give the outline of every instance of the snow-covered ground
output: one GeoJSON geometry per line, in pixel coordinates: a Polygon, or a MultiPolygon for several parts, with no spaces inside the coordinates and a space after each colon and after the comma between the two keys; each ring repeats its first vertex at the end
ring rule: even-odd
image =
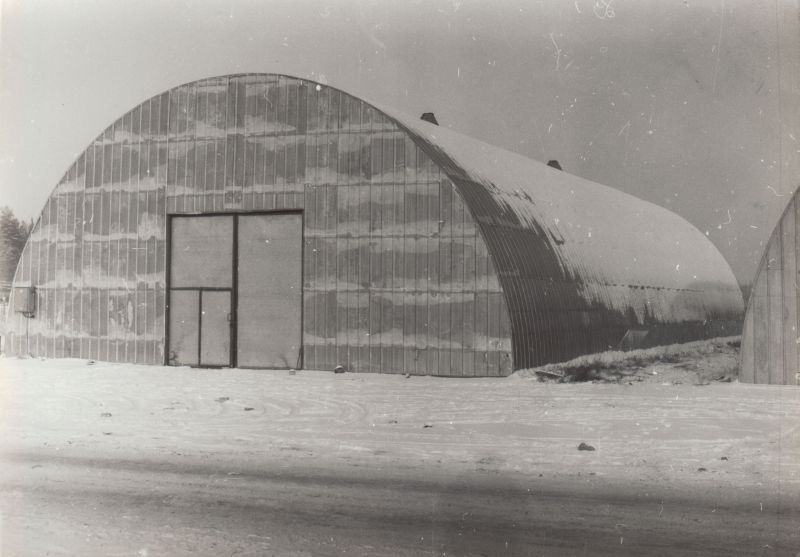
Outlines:
{"type": "MultiPolygon", "coordinates": [[[[0,383],[0,451],[19,451],[47,446],[60,451],[103,454],[226,453],[248,458],[273,450],[313,451],[315,460],[348,456],[407,465],[438,459],[455,468],[490,465],[496,469],[539,474],[545,468],[567,474],[582,472],[633,479],[654,477],[661,481],[703,485],[761,485],[800,490],[800,388],[721,383],[702,386],[654,382],[610,384],[547,384],[525,377],[464,379],[368,374],[173,368],[87,362],[83,360],[2,359],[0,383]],[[595,452],[576,451],[581,441],[596,447],[595,452]]],[[[656,379],[652,372],[667,365],[657,361],[639,375],[656,379]]]]}
{"type": "MultiPolygon", "coordinates": [[[[427,472],[455,476],[479,471],[523,478],[543,478],[558,482],[580,482],[592,489],[614,489],[628,486],[675,494],[700,492],[762,506],[760,512],[775,512],[777,507],[800,508],[800,388],[716,382],[726,374],[696,374],[699,368],[725,369],[731,353],[722,347],[646,362],[633,375],[647,379],[612,383],[552,383],[536,381],[537,373],[521,373],[505,379],[489,378],[462,379],[369,374],[174,368],[88,362],[81,360],[0,359],[0,464],[9,470],[25,455],[181,462],[207,459],[253,465],[280,461],[282,466],[353,467],[427,472]],[[577,450],[582,442],[595,450],[577,450]]],[[[783,528],[800,530],[797,514],[791,514],[783,528]]]]}

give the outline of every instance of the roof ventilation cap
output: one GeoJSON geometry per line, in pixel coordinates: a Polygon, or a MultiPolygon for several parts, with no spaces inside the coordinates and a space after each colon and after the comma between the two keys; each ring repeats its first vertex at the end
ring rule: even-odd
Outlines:
{"type": "Polygon", "coordinates": [[[435,125],[438,125],[438,122],[433,112],[426,112],[421,115],[420,119],[426,121],[435,125]]]}

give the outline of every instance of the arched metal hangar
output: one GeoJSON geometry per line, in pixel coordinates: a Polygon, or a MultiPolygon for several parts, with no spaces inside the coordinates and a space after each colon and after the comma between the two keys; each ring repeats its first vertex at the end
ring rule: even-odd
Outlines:
{"type": "Polygon", "coordinates": [[[800,344],[798,300],[798,241],[800,206],[796,190],[770,237],[753,283],[747,306],[742,337],[741,357],[739,378],[741,382],[786,385],[800,385],[800,368],[798,364],[798,348],[800,344]]]}
{"type": "Polygon", "coordinates": [[[249,74],[205,79],[176,87],[142,103],[113,123],[79,156],[52,193],[32,233],[17,270],[7,349],[10,353],[154,364],[272,368],[296,367],[459,376],[503,376],[511,371],[611,348],[632,348],[739,333],[743,306],[740,290],[727,263],[707,238],[681,217],[652,204],[426,122],[374,106],[329,86],[283,75],[249,74]]]}

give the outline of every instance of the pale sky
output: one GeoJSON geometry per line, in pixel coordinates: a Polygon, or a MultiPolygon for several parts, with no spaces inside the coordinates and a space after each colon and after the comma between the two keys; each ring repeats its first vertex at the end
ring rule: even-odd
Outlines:
{"type": "Polygon", "coordinates": [[[442,126],[541,161],[557,158],[566,171],[625,191],[675,211],[708,235],[729,262],[741,283],[752,281],[763,246],[798,182],[798,100],[800,76],[797,0],[528,0],[524,1],[318,0],[273,1],[171,0],[0,0],[0,202],[26,218],[36,218],[46,199],[69,165],[106,126],[145,99],[182,83],[206,77],[243,72],[275,72],[321,81],[373,102],[415,115],[432,110],[442,126]]]}

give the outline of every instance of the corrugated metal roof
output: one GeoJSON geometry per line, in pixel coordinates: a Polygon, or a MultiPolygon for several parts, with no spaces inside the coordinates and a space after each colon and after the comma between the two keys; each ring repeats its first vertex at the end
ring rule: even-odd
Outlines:
{"type": "Polygon", "coordinates": [[[740,289],[727,262],[709,240],[686,220],[663,208],[617,190],[551,168],[546,165],[431,124],[381,108],[413,136],[423,150],[441,166],[460,191],[481,228],[499,272],[512,320],[515,368],[556,361],[600,349],[617,346],[630,328],[650,329],[648,344],[676,341],[716,334],[734,334],[740,327],[743,304],[740,289]]]}

